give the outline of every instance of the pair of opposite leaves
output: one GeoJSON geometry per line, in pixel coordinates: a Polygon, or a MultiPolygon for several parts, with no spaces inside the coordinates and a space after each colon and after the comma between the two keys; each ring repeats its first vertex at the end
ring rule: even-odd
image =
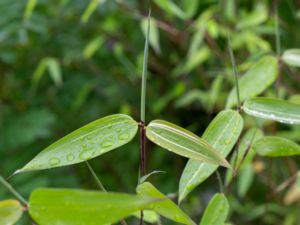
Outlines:
{"type": "MultiPolygon", "coordinates": [[[[124,194],[118,193],[110,193],[63,189],[37,189],[31,194],[28,207],[29,213],[34,220],[40,224],[46,225],[55,224],[70,224],[74,225],[83,223],[88,225],[101,224],[112,224],[123,218],[136,214],[137,211],[144,210],[152,210],[157,213],[178,223],[189,225],[196,225],[178,206],[159,191],[149,182],[144,182],[137,187],[137,195],[124,194]]],[[[211,200],[208,205],[201,220],[200,225],[222,225],[226,220],[227,215],[229,211],[229,205],[226,197],[222,194],[216,194],[211,200]]],[[[17,201],[12,200],[0,202],[0,222],[6,224],[13,224],[21,217],[23,209],[17,201]]]]}
{"type": "MultiPolygon", "coordinates": [[[[100,119],[90,123],[67,135],[49,146],[41,152],[20,170],[16,171],[16,173],[28,171],[39,170],[79,163],[96,157],[123,145],[132,140],[136,134],[138,129],[138,123],[129,116],[122,114],[115,114],[100,119]]],[[[225,158],[212,146],[208,142],[189,131],[170,123],[162,120],[153,120],[146,128],[146,135],[151,141],[168,150],[185,157],[213,164],[230,167],[225,158]]]]}

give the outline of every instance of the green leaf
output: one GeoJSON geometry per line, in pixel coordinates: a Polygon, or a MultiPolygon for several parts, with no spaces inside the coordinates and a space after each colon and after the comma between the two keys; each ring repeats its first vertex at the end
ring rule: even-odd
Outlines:
{"type": "MultiPolygon", "coordinates": [[[[156,212],[149,210],[143,210],[143,220],[148,223],[158,223],[160,221],[160,217],[159,216],[156,212]]],[[[132,214],[132,215],[140,219],[141,215],[141,212],[139,211],[132,214]]]]}
{"type": "Polygon", "coordinates": [[[138,127],[137,122],[133,120],[130,116],[122,114],[115,114],[97,120],[90,123],[67,135],[49,146],[41,152],[26,165],[15,173],[27,171],[39,170],[79,163],[96,157],[121,146],[129,142],[136,134],[138,127]]]}
{"type": "Polygon", "coordinates": [[[133,195],[118,193],[110,193],[87,191],[64,189],[37,189],[31,194],[29,204],[29,213],[34,220],[39,224],[46,225],[60,224],[67,225],[100,225],[111,224],[132,214],[137,211],[150,208],[153,203],[159,201],[158,199],[137,196],[133,195]]]}
{"type": "Polygon", "coordinates": [[[268,9],[264,3],[260,4],[257,4],[254,10],[253,10],[237,23],[237,29],[242,29],[259,25],[268,19],[268,9]]]}
{"type": "MultiPolygon", "coordinates": [[[[160,52],[159,32],[157,25],[156,20],[152,18],[150,18],[150,23],[151,31],[149,34],[149,43],[154,50],[155,50],[156,54],[160,54],[161,50],[160,52]]],[[[144,35],[146,38],[148,25],[148,20],[149,19],[145,18],[141,21],[141,27],[144,35]]]]}
{"type": "MultiPolygon", "coordinates": [[[[205,140],[215,148],[224,158],[229,154],[236,142],[243,128],[243,120],[241,116],[235,111],[231,110],[225,110],[220,112],[209,125],[205,131],[202,137],[205,140]]],[[[189,160],[181,176],[179,186],[179,203],[197,186],[205,180],[212,174],[215,172],[218,166],[200,162],[193,160],[189,160]]]]}
{"type": "Polygon", "coordinates": [[[47,68],[52,79],[57,86],[60,86],[62,83],[62,77],[61,70],[59,62],[55,58],[51,57],[44,57],[39,63],[39,64],[34,72],[32,76],[32,84],[35,89],[37,85],[44,74],[45,74],[46,70],[47,68]]]}
{"type": "Polygon", "coordinates": [[[273,120],[281,123],[294,124],[300,124],[300,105],[296,104],[286,101],[278,99],[272,98],[258,97],[246,101],[243,106],[242,109],[248,114],[256,117],[273,120]]]}
{"type": "Polygon", "coordinates": [[[155,3],[162,9],[166,12],[172,15],[174,15],[181,19],[186,19],[187,16],[184,11],[177,6],[172,0],[154,0],[155,3]]]}
{"type": "Polygon", "coordinates": [[[60,86],[62,83],[62,77],[60,65],[57,59],[49,57],[48,59],[47,57],[47,65],[49,73],[52,79],[57,86],[60,86]]]}
{"type": "Polygon", "coordinates": [[[224,194],[215,194],[211,200],[210,201],[207,207],[201,220],[200,225],[223,225],[225,222],[227,218],[229,211],[229,205],[227,200],[224,194]]]}
{"type": "Polygon", "coordinates": [[[100,5],[104,3],[105,3],[106,0],[90,0],[90,2],[86,9],[81,17],[81,23],[86,24],[91,16],[97,8],[100,5]]]}
{"type": "Polygon", "coordinates": [[[24,14],[24,19],[29,19],[31,17],[32,13],[33,12],[37,2],[37,0],[27,0],[27,2],[24,14]]]}
{"type": "Polygon", "coordinates": [[[104,43],[104,39],[101,35],[100,37],[97,37],[91,40],[86,46],[83,51],[83,57],[86,59],[90,59],[103,44],[104,43]]]}
{"type": "Polygon", "coordinates": [[[181,1],[181,4],[183,9],[185,13],[187,18],[190,18],[194,16],[197,11],[200,1],[181,1]]]}
{"type": "Polygon", "coordinates": [[[5,201],[0,201],[0,224],[3,225],[12,225],[16,223],[21,217],[23,212],[23,209],[20,203],[16,200],[3,200],[5,201]]]}
{"type": "Polygon", "coordinates": [[[265,137],[259,140],[254,144],[253,148],[259,155],[272,157],[291,156],[300,154],[300,146],[294,142],[290,140],[283,138],[279,137],[275,137],[269,136],[270,137],[265,137]]]}
{"type": "Polygon", "coordinates": [[[165,173],[165,171],[153,171],[143,176],[139,179],[139,183],[143,183],[144,182],[151,176],[158,173],[165,173]]]}
{"type": "MultiPolygon", "coordinates": [[[[152,209],[159,214],[176,222],[189,225],[194,225],[195,223],[172,201],[168,199],[166,201],[154,203],[152,209]]],[[[166,199],[167,197],[154,187],[151,183],[147,182],[144,182],[137,187],[137,192],[139,196],[150,197],[157,198],[166,199]]]]}
{"type": "MultiPolygon", "coordinates": [[[[239,84],[240,95],[240,99],[242,102],[248,99],[256,96],[260,94],[273,83],[276,79],[278,71],[278,63],[276,58],[271,56],[266,56],[253,65],[246,73],[244,76],[240,78],[238,82],[239,84]]],[[[237,103],[236,88],[234,87],[231,91],[227,100],[226,108],[230,108],[236,105],[237,103]]]]}
{"type": "Polygon", "coordinates": [[[146,134],[147,138],[156,144],[170,151],[182,156],[193,159],[205,162],[224,166],[228,167],[229,165],[225,158],[220,154],[207,142],[191,132],[176,125],[162,120],[155,120],[150,122],[146,129],[146,134]]]}
{"type": "Polygon", "coordinates": [[[282,60],[287,64],[291,66],[300,67],[300,49],[289,49],[284,52],[282,56],[282,60]]]}
{"type": "Polygon", "coordinates": [[[253,167],[251,163],[247,163],[240,171],[238,178],[237,186],[238,190],[238,194],[240,197],[244,197],[251,186],[252,183],[255,175],[253,167]]]}

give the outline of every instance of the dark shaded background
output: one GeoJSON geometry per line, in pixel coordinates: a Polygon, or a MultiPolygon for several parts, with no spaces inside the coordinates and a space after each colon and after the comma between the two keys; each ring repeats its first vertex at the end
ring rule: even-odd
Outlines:
{"type": "MultiPolygon", "coordinates": [[[[77,128],[100,117],[120,112],[129,114],[138,120],[140,111],[140,88],[144,42],[144,37],[141,27],[141,23],[148,11],[148,2],[135,0],[119,1],[107,1],[99,5],[85,23],[82,18],[88,6],[88,1],[72,0],[39,0],[32,14],[25,18],[24,13],[26,1],[0,0],[0,174],[6,177],[21,167],[49,144],[77,128]],[[45,65],[49,60],[53,62],[52,69],[45,65]]],[[[227,95],[234,83],[226,45],[227,32],[231,36],[239,71],[241,75],[253,61],[268,53],[275,54],[274,1],[251,0],[237,1],[230,0],[174,1],[188,15],[184,19],[168,10],[160,8],[157,0],[152,2],[152,15],[156,20],[156,27],[152,27],[152,35],[156,30],[157,36],[152,40],[149,59],[149,78],[148,82],[146,118],[148,122],[156,117],[175,123],[201,135],[208,124],[217,113],[224,108],[227,95]]],[[[297,224],[299,205],[283,207],[280,195],[268,203],[271,205],[267,211],[264,204],[267,187],[258,175],[245,198],[229,197],[235,211],[231,217],[234,224],[297,224]]],[[[137,183],[139,163],[138,137],[133,142],[95,159],[90,162],[108,190],[115,191],[134,192],[137,183]]],[[[84,163],[73,166],[22,174],[12,178],[10,182],[24,195],[28,197],[31,191],[38,187],[69,187],[89,189],[98,188],[84,163]]],[[[167,172],[152,176],[150,180],[165,193],[177,192],[179,177],[187,160],[147,143],[147,171],[162,170],[167,172]]],[[[299,47],[300,35],[299,24],[300,20],[299,1],[286,0],[278,2],[282,51],[286,49],[299,47]]],[[[190,195],[183,205],[184,209],[198,221],[202,211],[213,193],[219,190],[217,179],[215,174],[190,195]]],[[[284,69],[281,75],[280,95],[285,99],[300,92],[300,70],[284,69]]],[[[270,133],[289,132],[284,134],[299,142],[299,129],[291,130],[278,126],[265,129],[270,133]]],[[[283,180],[276,168],[271,171],[266,171],[276,183],[283,180]]],[[[0,200],[11,196],[0,186],[0,200]]],[[[274,86],[265,93],[271,96],[274,92],[274,86]]],[[[19,224],[29,224],[25,220],[19,224]]],[[[299,165],[296,159],[293,165],[299,165]]],[[[280,165],[282,161],[274,161],[280,165]]]]}

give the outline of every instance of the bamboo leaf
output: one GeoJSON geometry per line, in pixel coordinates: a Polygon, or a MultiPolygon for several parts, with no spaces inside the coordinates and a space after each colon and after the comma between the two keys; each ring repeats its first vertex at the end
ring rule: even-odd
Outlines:
{"type": "Polygon", "coordinates": [[[180,8],[171,0],[154,0],[155,3],[162,9],[167,13],[174,15],[181,19],[186,19],[187,17],[187,16],[184,11],[180,8]]]}
{"type": "Polygon", "coordinates": [[[300,67],[300,49],[290,49],[286,51],[285,51],[282,56],[282,60],[287,64],[291,66],[300,67]]]}
{"type": "Polygon", "coordinates": [[[81,23],[86,24],[93,13],[94,13],[98,6],[104,3],[105,3],[106,0],[90,0],[90,2],[86,9],[81,17],[81,23]]]}
{"type": "MultiPolygon", "coordinates": [[[[229,154],[236,142],[243,128],[243,120],[241,116],[235,111],[231,110],[225,110],[220,112],[209,125],[205,131],[202,137],[205,140],[219,152],[224,158],[229,154]]],[[[179,186],[179,203],[197,186],[205,180],[212,174],[213,174],[218,167],[217,165],[213,165],[196,161],[197,160],[189,160],[181,176],[179,186]]]]}
{"type": "Polygon", "coordinates": [[[64,189],[37,189],[31,194],[29,204],[29,213],[34,220],[39,224],[46,225],[60,224],[67,225],[100,225],[111,224],[132,214],[137,211],[150,208],[152,204],[160,200],[156,198],[151,198],[119,193],[110,193],[87,191],[64,189]]]}
{"type": "MultiPolygon", "coordinates": [[[[159,223],[160,219],[160,217],[156,212],[149,210],[143,210],[143,220],[148,223],[159,223]]],[[[141,212],[139,211],[134,213],[131,215],[135,216],[135,217],[140,219],[141,217],[141,212]]]]}
{"type": "Polygon", "coordinates": [[[91,40],[86,46],[83,51],[83,57],[86,59],[90,59],[97,51],[103,44],[105,40],[104,39],[102,36],[98,36],[100,37],[97,37],[91,40]]]}
{"type": "Polygon", "coordinates": [[[14,224],[21,218],[23,211],[21,204],[16,200],[3,200],[5,201],[0,201],[0,224],[3,225],[12,225],[14,224]]]}
{"type": "Polygon", "coordinates": [[[191,132],[176,125],[162,120],[155,120],[150,122],[146,129],[146,137],[156,144],[170,151],[182,156],[193,159],[205,162],[223,166],[228,167],[229,165],[225,158],[220,154],[207,142],[191,132]]]}
{"type": "MultiPolygon", "coordinates": [[[[160,50],[159,32],[159,30],[157,26],[156,20],[152,18],[150,18],[150,23],[151,31],[149,34],[149,43],[152,47],[155,50],[156,54],[160,54],[161,51],[160,50]]],[[[148,20],[149,19],[145,18],[141,21],[141,25],[142,31],[145,37],[147,36],[148,24],[148,20]]]]}
{"type": "MultiPolygon", "coordinates": [[[[176,222],[189,225],[193,225],[195,224],[175,203],[168,199],[166,200],[161,202],[157,202],[153,204],[153,208],[151,208],[159,214],[176,222]]],[[[137,192],[139,196],[150,197],[157,198],[166,199],[167,197],[154,187],[151,183],[147,182],[144,182],[137,187],[137,192]]]]}
{"type": "Polygon", "coordinates": [[[48,59],[47,57],[47,65],[49,73],[52,79],[57,86],[63,85],[62,84],[62,77],[60,65],[57,59],[49,57],[48,59]]]}
{"type": "Polygon", "coordinates": [[[300,124],[300,105],[296,104],[286,101],[278,99],[272,98],[258,97],[246,101],[243,106],[243,110],[248,114],[256,117],[273,120],[281,123],[294,124],[300,124]]]}
{"type": "Polygon", "coordinates": [[[137,122],[133,120],[130,116],[122,114],[115,114],[94,121],[67,135],[49,146],[41,152],[26,165],[15,173],[27,171],[39,170],[79,163],[96,157],[121,146],[129,142],[136,134],[138,127],[137,122]]]}
{"type": "Polygon", "coordinates": [[[26,20],[30,18],[32,14],[37,3],[37,0],[27,0],[26,8],[25,9],[24,16],[23,16],[26,20]]]}
{"type": "Polygon", "coordinates": [[[211,200],[210,201],[207,207],[201,220],[200,225],[223,225],[225,222],[229,212],[229,205],[227,200],[224,194],[215,194],[211,200]]]}
{"type": "Polygon", "coordinates": [[[278,137],[268,136],[270,137],[265,137],[259,140],[254,144],[253,148],[259,155],[272,157],[291,156],[300,154],[300,145],[290,140],[284,138],[278,137]]]}
{"type": "MultiPolygon", "coordinates": [[[[271,56],[266,56],[253,65],[246,73],[244,76],[239,79],[238,84],[239,82],[240,98],[241,102],[242,102],[248,99],[256,96],[260,94],[272,84],[276,79],[278,71],[278,63],[276,58],[271,56]]],[[[235,86],[230,92],[226,104],[226,108],[230,108],[236,106],[237,102],[236,90],[235,86]]]]}

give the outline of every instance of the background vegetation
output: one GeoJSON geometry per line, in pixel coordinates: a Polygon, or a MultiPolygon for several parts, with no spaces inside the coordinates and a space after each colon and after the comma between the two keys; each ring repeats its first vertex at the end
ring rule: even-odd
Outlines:
{"type": "MultiPolygon", "coordinates": [[[[140,86],[143,60],[144,38],[149,2],[134,0],[99,1],[59,0],[38,0],[32,9],[23,1],[0,0],[0,174],[6,177],[21,167],[46,146],[68,133],[95,119],[118,112],[130,114],[138,121],[140,102],[140,86]]],[[[280,54],[286,49],[299,47],[300,33],[299,25],[300,15],[300,2],[295,0],[275,1],[250,0],[238,1],[231,0],[175,1],[170,5],[165,1],[156,0],[151,3],[152,12],[149,60],[149,74],[146,109],[146,121],[156,118],[166,119],[201,135],[214,116],[225,107],[227,96],[235,83],[227,47],[227,35],[230,34],[239,74],[243,74],[252,64],[265,54],[276,54],[275,12],[278,8],[280,43],[277,48],[280,54]]],[[[291,185],[277,191],[278,186],[299,169],[299,158],[282,158],[269,160],[257,157],[253,163],[254,176],[245,176],[244,181],[234,180],[229,198],[232,209],[231,222],[238,224],[299,224],[299,202],[287,200],[286,194],[291,185]],[[243,194],[239,194],[240,186],[246,182],[248,186],[243,194]]],[[[137,183],[139,163],[138,137],[133,142],[91,161],[93,166],[109,191],[134,192],[137,183]]],[[[95,190],[96,185],[84,163],[72,166],[37,172],[21,174],[9,180],[24,196],[28,196],[32,190],[38,187],[76,187],[95,190]]],[[[147,171],[161,170],[167,172],[153,175],[150,179],[163,193],[177,193],[180,176],[187,160],[165,151],[156,151],[158,147],[148,142],[147,147],[147,171]]],[[[264,93],[265,96],[278,96],[300,103],[300,71],[283,66],[278,82],[264,93]]],[[[181,204],[191,217],[199,218],[209,199],[220,187],[214,174],[199,187],[181,204]]],[[[260,122],[258,124],[268,133],[300,141],[300,128],[260,122]]],[[[245,115],[245,128],[250,127],[255,121],[245,115]]],[[[0,198],[5,200],[9,195],[4,188],[0,188],[0,198]]],[[[225,177],[225,170],[220,169],[221,177],[225,177]]],[[[24,217],[20,224],[29,224],[24,217]]],[[[293,199],[299,199],[299,193],[293,199]]]]}

